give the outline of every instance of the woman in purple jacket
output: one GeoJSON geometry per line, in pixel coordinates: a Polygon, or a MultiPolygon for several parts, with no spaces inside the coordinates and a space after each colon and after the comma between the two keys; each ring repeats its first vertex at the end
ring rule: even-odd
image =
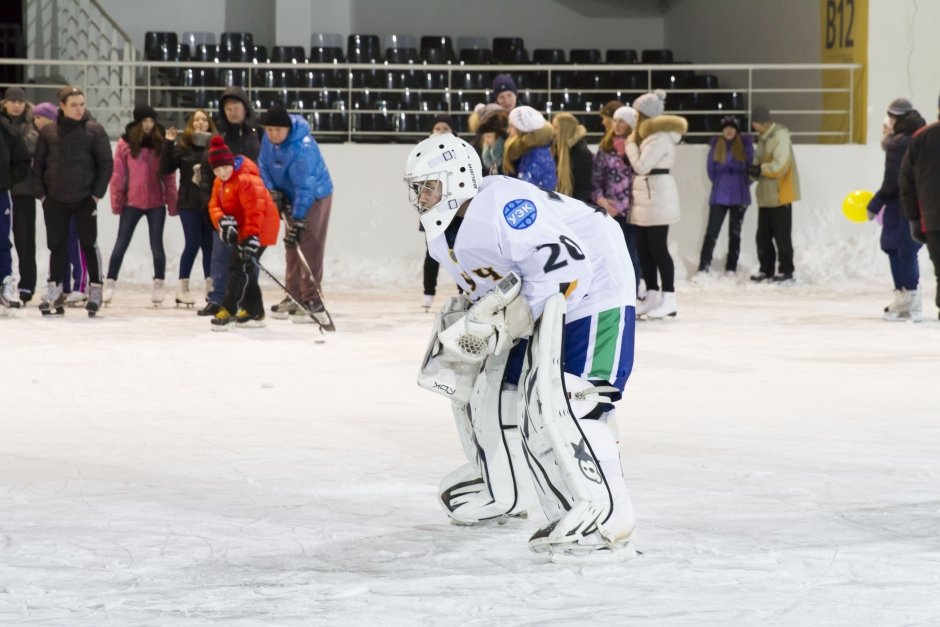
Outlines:
{"type": "Polygon", "coordinates": [[[722,134],[712,139],[707,160],[707,173],[712,185],[709,201],[710,206],[708,223],[700,256],[699,273],[708,273],[713,252],[726,213],[730,214],[728,235],[729,239],[727,260],[725,266],[726,272],[733,276],[736,271],[740,248],[741,229],[746,209],[751,202],[747,166],[752,161],[754,152],[753,141],[750,135],[740,133],[739,121],[735,116],[729,115],[721,119],[722,134]]]}

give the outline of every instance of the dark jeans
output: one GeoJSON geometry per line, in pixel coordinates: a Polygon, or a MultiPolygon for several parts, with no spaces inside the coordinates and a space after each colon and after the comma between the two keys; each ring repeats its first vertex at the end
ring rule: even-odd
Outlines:
{"type": "Polygon", "coordinates": [[[935,300],[937,307],[940,308],[940,231],[928,231],[926,234],[928,253],[933,265],[937,284],[937,290],[935,300]]]}
{"type": "Polygon", "coordinates": [[[633,267],[635,277],[635,281],[637,288],[642,275],[642,268],[637,248],[637,227],[629,223],[627,216],[618,216],[613,218],[619,225],[624,235],[627,248],[633,267]]]}
{"type": "Polygon", "coordinates": [[[74,217],[81,249],[84,254],[90,283],[102,283],[100,254],[97,245],[97,205],[92,197],[75,203],[61,203],[47,197],[43,205],[43,212],[47,235],[47,244],[50,251],[50,281],[67,276],[69,220],[74,217]]]}
{"type": "Polygon", "coordinates": [[[0,281],[11,275],[13,270],[12,257],[12,253],[13,245],[11,241],[10,235],[12,227],[12,208],[13,204],[11,193],[7,190],[0,190],[0,281]]]}
{"type": "Polygon", "coordinates": [[[36,200],[33,196],[13,194],[12,198],[13,204],[13,216],[12,225],[14,245],[18,256],[19,276],[18,290],[31,294],[35,293],[37,279],[36,246],[36,200]]]}
{"type": "Polygon", "coordinates": [[[167,211],[165,207],[160,207],[145,209],[140,209],[128,206],[123,209],[120,216],[117,238],[109,263],[108,272],[108,279],[117,280],[124,256],[132,238],[135,229],[140,219],[146,216],[148,225],[150,246],[152,253],[154,269],[154,279],[164,280],[165,276],[166,259],[163,243],[163,234],[167,211]]]}
{"type": "Polygon", "coordinates": [[[197,255],[202,251],[202,262],[204,277],[209,277],[211,272],[211,262],[213,242],[215,231],[207,212],[203,210],[191,210],[181,209],[179,214],[184,234],[185,245],[180,260],[179,279],[189,279],[197,255]]]}
{"type": "Polygon", "coordinates": [[[760,271],[768,276],[774,276],[779,256],[779,274],[790,274],[794,273],[792,238],[792,204],[773,207],[759,207],[758,224],[756,236],[757,251],[760,264],[760,271]]]}
{"type": "Polygon", "coordinates": [[[432,296],[436,294],[436,287],[438,278],[439,264],[427,251],[424,259],[423,272],[423,294],[432,296]]]}
{"type": "Polygon", "coordinates": [[[922,245],[914,240],[910,232],[909,222],[902,217],[897,226],[897,248],[889,249],[883,249],[888,256],[892,276],[895,289],[915,290],[918,286],[920,277],[919,272],[918,253],[922,245]]]}
{"type": "MultiPolygon", "coordinates": [[[[222,306],[234,315],[240,309],[244,309],[251,315],[264,314],[264,309],[262,296],[258,281],[258,269],[250,259],[244,260],[238,255],[236,250],[230,256],[229,269],[226,288],[222,302],[222,306]]],[[[266,248],[261,247],[257,255],[258,260],[266,248]]]]}
{"type": "Polygon", "coordinates": [[[637,248],[647,290],[660,290],[658,278],[662,279],[662,292],[674,292],[674,265],[667,247],[668,225],[659,226],[636,226],[637,242],[637,248]]]}
{"type": "Polygon", "coordinates": [[[700,256],[699,271],[707,271],[712,261],[713,252],[726,214],[730,214],[728,232],[728,252],[725,267],[726,271],[733,272],[737,271],[737,265],[740,252],[741,230],[747,206],[710,205],[709,218],[700,256]]]}

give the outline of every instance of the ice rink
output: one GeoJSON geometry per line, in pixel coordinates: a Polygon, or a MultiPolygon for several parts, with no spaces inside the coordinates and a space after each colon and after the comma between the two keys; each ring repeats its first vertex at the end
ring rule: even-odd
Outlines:
{"type": "MultiPolygon", "coordinates": [[[[436,501],[437,482],[463,458],[446,401],[414,385],[433,316],[418,308],[421,293],[341,292],[330,295],[338,331],[318,345],[315,327],[268,319],[267,328],[215,333],[191,310],[151,309],[144,289],[123,289],[96,321],[73,309],[62,319],[43,319],[33,307],[0,322],[3,356],[0,408],[0,623],[15,625],[462,625],[918,625],[940,623],[940,402],[940,327],[931,289],[924,295],[926,323],[883,323],[879,314],[891,295],[877,285],[779,287],[714,280],[699,286],[680,281],[678,320],[638,323],[635,370],[619,408],[622,458],[639,519],[635,545],[644,554],[628,564],[558,566],[527,550],[526,539],[543,521],[542,513],[500,527],[451,527],[436,501]]],[[[268,307],[281,295],[266,291],[268,307]]]]}

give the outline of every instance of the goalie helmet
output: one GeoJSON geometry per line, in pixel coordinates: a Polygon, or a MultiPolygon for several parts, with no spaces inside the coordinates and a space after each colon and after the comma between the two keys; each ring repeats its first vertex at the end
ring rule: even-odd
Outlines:
{"type": "Polygon", "coordinates": [[[474,148],[461,139],[449,133],[431,136],[421,142],[412,150],[407,159],[404,180],[408,186],[411,203],[417,209],[428,240],[438,237],[449,225],[463,202],[474,197],[479,189],[482,178],[482,163],[474,148]],[[435,193],[439,187],[440,196],[436,203],[428,206],[421,204],[422,192],[435,193]]]}

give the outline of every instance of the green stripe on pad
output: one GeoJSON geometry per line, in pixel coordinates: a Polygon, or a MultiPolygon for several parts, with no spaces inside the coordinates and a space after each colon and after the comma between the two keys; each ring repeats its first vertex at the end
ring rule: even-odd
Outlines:
{"type": "Polygon", "coordinates": [[[603,311],[598,314],[591,371],[587,376],[591,379],[612,380],[615,354],[620,334],[620,324],[622,312],[621,308],[616,308],[603,311]]]}

